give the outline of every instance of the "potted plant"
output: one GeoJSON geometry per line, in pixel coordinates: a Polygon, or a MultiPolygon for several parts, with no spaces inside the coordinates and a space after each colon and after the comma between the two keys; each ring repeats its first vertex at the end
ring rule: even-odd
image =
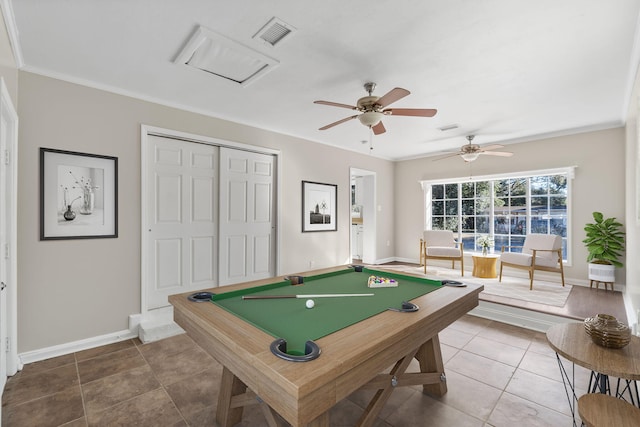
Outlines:
{"type": "Polygon", "coordinates": [[[623,225],[614,218],[604,218],[603,214],[599,212],[593,212],[594,223],[589,223],[585,225],[586,239],[583,240],[589,253],[587,259],[589,263],[589,279],[601,282],[606,282],[613,283],[615,280],[614,267],[621,267],[624,265],[619,260],[624,250],[625,243],[624,238],[625,234],[622,230],[623,225]]]}

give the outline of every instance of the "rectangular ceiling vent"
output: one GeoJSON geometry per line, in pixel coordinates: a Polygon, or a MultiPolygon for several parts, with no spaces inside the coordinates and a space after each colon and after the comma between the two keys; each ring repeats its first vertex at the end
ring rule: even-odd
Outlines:
{"type": "Polygon", "coordinates": [[[200,26],[192,36],[174,62],[179,64],[183,64],[239,84],[244,87],[278,66],[278,61],[213,31],[200,26]]]}
{"type": "Polygon", "coordinates": [[[456,129],[459,127],[457,124],[452,124],[437,128],[442,131],[447,131],[451,130],[456,129]]]}
{"type": "Polygon", "coordinates": [[[270,21],[261,28],[252,38],[263,41],[266,44],[273,47],[294,32],[295,28],[276,17],[273,17],[270,21]]]}

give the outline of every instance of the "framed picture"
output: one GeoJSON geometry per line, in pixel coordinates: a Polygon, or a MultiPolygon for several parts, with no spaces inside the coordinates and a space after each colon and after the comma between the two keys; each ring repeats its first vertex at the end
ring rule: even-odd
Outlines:
{"type": "Polygon", "coordinates": [[[118,159],[114,157],[43,148],[40,148],[40,240],[47,240],[101,238],[115,238],[118,234],[117,211],[117,183],[118,159]]]}
{"type": "Polygon", "coordinates": [[[325,231],[337,231],[337,185],[317,183],[317,182],[302,181],[302,232],[325,231]]]}

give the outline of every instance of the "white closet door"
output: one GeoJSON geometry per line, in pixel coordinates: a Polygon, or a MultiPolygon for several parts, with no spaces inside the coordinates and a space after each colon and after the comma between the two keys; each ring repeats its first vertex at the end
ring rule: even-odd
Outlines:
{"type": "Polygon", "coordinates": [[[146,199],[148,232],[147,309],[168,306],[167,295],[197,290],[216,286],[217,233],[217,181],[218,147],[175,139],[149,135],[147,151],[148,170],[146,199]]]}
{"type": "Polygon", "coordinates": [[[274,156],[220,147],[220,211],[219,284],[221,285],[271,277],[275,275],[275,191],[274,156]]]}

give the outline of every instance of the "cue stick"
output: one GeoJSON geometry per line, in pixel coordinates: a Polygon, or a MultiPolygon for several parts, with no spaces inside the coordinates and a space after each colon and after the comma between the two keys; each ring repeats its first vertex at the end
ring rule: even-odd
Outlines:
{"type": "Polygon", "coordinates": [[[300,299],[309,298],[319,298],[342,297],[349,297],[372,296],[375,294],[371,293],[365,293],[363,294],[301,294],[297,295],[293,294],[281,295],[246,295],[241,298],[245,300],[250,299],[273,299],[296,298],[300,299]]]}

